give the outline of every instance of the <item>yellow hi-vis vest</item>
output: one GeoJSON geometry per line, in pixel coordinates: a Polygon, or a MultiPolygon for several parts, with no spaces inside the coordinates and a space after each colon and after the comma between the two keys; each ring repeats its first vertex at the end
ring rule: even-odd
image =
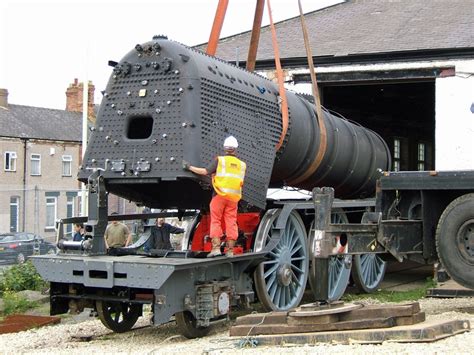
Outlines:
{"type": "Polygon", "coordinates": [[[215,175],[213,176],[212,181],[216,193],[230,200],[238,202],[241,198],[242,194],[242,189],[246,168],[246,164],[234,156],[228,155],[226,156],[218,156],[218,163],[215,175]]]}

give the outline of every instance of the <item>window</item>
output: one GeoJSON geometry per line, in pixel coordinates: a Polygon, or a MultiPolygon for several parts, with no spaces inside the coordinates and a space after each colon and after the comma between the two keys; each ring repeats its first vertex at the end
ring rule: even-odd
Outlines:
{"type": "Polygon", "coordinates": [[[19,197],[13,196],[11,197],[10,198],[10,232],[18,232],[19,230],[19,197]]]}
{"type": "Polygon", "coordinates": [[[420,171],[424,171],[425,169],[426,152],[425,145],[424,143],[418,143],[417,150],[417,161],[418,159],[417,165],[417,169],[420,171]]]}
{"type": "Polygon", "coordinates": [[[57,218],[57,197],[46,197],[46,224],[45,228],[49,229],[53,228],[54,230],[55,226],[55,222],[57,218]]]}
{"type": "Polygon", "coordinates": [[[31,162],[31,171],[30,175],[36,176],[41,175],[41,155],[39,154],[31,154],[30,160],[31,162]]]}
{"type": "Polygon", "coordinates": [[[16,166],[17,156],[16,152],[14,152],[8,151],[4,153],[4,170],[7,171],[16,171],[16,166]]]}
{"type": "MultiPolygon", "coordinates": [[[[74,215],[74,200],[75,200],[74,196],[67,196],[67,205],[66,214],[67,218],[73,217],[74,215]]],[[[72,235],[72,224],[70,223],[69,222],[66,226],[66,234],[68,235],[72,235]]]]}
{"type": "Polygon", "coordinates": [[[62,176],[72,176],[72,156],[70,155],[63,155],[62,158],[62,176]]]}
{"type": "Polygon", "coordinates": [[[400,166],[401,152],[401,148],[400,150],[401,144],[400,139],[396,138],[395,138],[393,142],[393,170],[396,171],[400,171],[400,166]]]}

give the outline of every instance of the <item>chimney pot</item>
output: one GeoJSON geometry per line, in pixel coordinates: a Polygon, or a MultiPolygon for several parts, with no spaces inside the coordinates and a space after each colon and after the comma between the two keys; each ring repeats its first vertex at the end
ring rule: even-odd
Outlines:
{"type": "Polygon", "coordinates": [[[8,90],[6,89],[1,89],[0,87],[0,107],[8,108],[8,90]]]}

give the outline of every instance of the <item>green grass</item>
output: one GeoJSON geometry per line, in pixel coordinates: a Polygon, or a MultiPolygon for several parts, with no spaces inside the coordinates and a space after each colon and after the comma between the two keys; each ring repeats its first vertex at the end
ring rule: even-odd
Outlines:
{"type": "Polygon", "coordinates": [[[2,312],[4,316],[11,314],[18,313],[22,313],[30,309],[38,306],[37,302],[27,300],[25,297],[21,296],[14,292],[9,291],[5,291],[3,294],[4,308],[2,312]]]}
{"type": "Polygon", "coordinates": [[[343,301],[350,302],[367,299],[373,299],[377,300],[381,302],[396,302],[415,301],[425,297],[428,289],[436,286],[436,282],[431,278],[427,278],[425,284],[421,287],[416,289],[404,291],[381,290],[374,293],[368,294],[345,294],[342,299],[343,301]]]}

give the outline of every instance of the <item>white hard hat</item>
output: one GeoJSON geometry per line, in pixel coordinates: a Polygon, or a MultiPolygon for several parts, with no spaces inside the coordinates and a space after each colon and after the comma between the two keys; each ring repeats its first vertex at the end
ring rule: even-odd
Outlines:
{"type": "Polygon", "coordinates": [[[223,148],[227,148],[236,149],[238,146],[238,142],[236,138],[232,136],[230,136],[226,138],[223,145],[225,147],[223,148]]]}

